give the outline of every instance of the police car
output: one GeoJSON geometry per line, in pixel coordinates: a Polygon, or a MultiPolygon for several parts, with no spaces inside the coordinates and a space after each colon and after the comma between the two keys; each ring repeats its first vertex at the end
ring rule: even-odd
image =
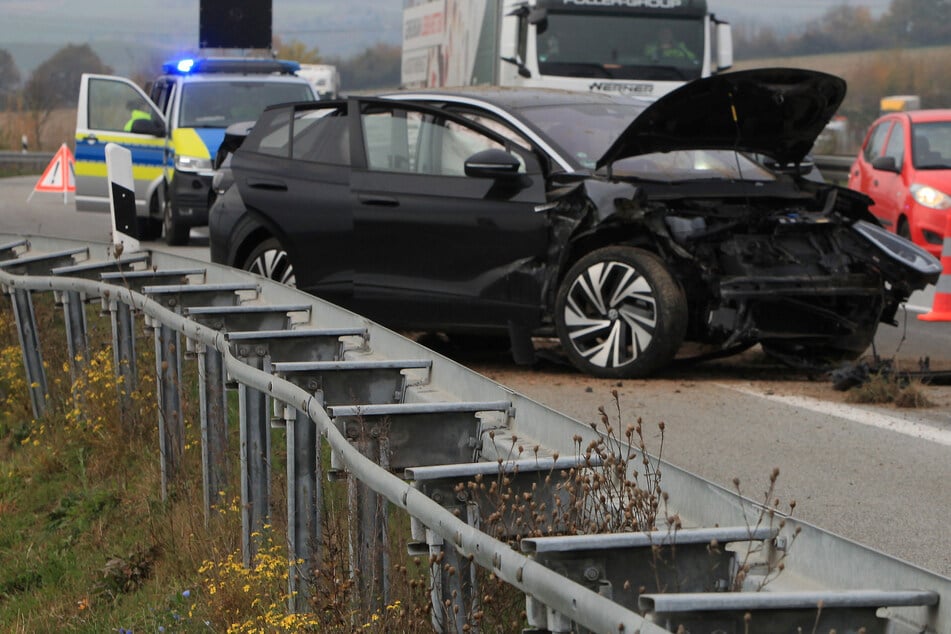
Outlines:
{"type": "Polygon", "coordinates": [[[294,74],[301,68],[296,62],[263,58],[201,58],[165,63],[162,74],[148,86],[148,94],[129,79],[109,75],[83,74],[78,104],[75,148],[76,206],[78,211],[109,211],[109,199],[104,147],[111,142],[127,147],[132,154],[139,237],[146,240],[157,239],[163,232],[168,245],[187,244],[191,227],[207,225],[213,159],[229,125],[245,121],[254,121],[265,107],[278,103],[317,100],[317,94],[309,81],[294,74]]]}

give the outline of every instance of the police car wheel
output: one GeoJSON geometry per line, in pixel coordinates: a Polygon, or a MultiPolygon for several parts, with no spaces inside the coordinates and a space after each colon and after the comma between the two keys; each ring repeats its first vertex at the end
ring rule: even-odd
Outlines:
{"type": "Polygon", "coordinates": [[[190,227],[174,220],[170,202],[166,201],[163,216],[163,226],[166,243],[171,246],[180,246],[185,245],[189,242],[190,227]]]}

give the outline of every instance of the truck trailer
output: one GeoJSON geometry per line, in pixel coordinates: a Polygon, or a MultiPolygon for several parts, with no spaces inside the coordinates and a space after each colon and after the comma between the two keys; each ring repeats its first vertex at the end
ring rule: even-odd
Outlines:
{"type": "Polygon", "coordinates": [[[401,82],[404,88],[451,87],[483,84],[505,86],[544,87],[625,94],[656,99],[688,81],[720,72],[732,66],[732,37],[730,25],[708,12],[706,0],[406,0],[404,7],[401,82]]]}

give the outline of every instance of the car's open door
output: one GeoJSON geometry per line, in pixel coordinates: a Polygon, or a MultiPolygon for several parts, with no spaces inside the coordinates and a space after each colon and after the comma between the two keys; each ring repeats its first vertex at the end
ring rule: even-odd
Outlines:
{"type": "Polygon", "coordinates": [[[109,200],[105,154],[105,148],[108,143],[116,143],[130,150],[132,154],[136,206],[139,217],[148,216],[150,203],[158,205],[156,211],[161,209],[166,158],[166,139],[167,123],[160,110],[137,85],[125,78],[105,75],[83,74],[78,103],[75,148],[76,206],[79,211],[109,211],[109,200]]]}

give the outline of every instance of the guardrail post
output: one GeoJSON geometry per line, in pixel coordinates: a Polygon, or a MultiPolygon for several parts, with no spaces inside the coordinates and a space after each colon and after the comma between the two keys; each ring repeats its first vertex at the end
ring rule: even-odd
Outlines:
{"type": "MultiPolygon", "coordinates": [[[[349,477],[348,482],[349,538],[352,575],[356,575],[361,605],[372,613],[382,609],[388,603],[389,587],[388,573],[389,563],[388,523],[386,509],[386,500],[357,478],[349,477]]],[[[363,432],[350,439],[360,453],[374,461],[385,469],[389,468],[387,442],[378,425],[368,431],[362,425],[363,432]]]]}
{"type": "Polygon", "coordinates": [[[155,339],[159,434],[163,500],[168,498],[170,483],[176,481],[181,473],[184,450],[184,425],[181,408],[181,364],[179,350],[179,332],[163,324],[155,326],[155,339]]]}
{"type": "MultiPolygon", "coordinates": [[[[432,617],[433,628],[438,632],[446,634],[453,632],[460,634],[464,632],[474,634],[480,631],[478,623],[472,616],[478,611],[478,594],[475,575],[475,566],[452,546],[446,547],[443,538],[426,528],[426,541],[429,545],[430,557],[430,566],[432,617]]],[[[478,518],[472,515],[474,508],[469,508],[467,521],[471,525],[478,525],[478,518]]],[[[453,510],[453,506],[446,506],[447,510],[453,510]]]]}
{"type": "Polygon", "coordinates": [[[22,351],[34,418],[39,419],[44,417],[46,412],[48,387],[42,357],[31,293],[26,290],[17,288],[12,291],[11,296],[17,329],[22,351]]]}
{"type": "Polygon", "coordinates": [[[226,483],[228,438],[227,433],[227,398],[225,386],[225,375],[223,355],[214,347],[201,345],[198,354],[198,367],[200,386],[200,401],[203,495],[205,523],[209,523],[213,506],[221,502],[226,483]]]}
{"type": "Polygon", "coordinates": [[[64,310],[65,326],[71,378],[74,382],[78,379],[83,367],[88,363],[87,325],[84,304],[81,294],[75,291],[68,291],[63,294],[62,299],[64,310]]]}
{"type": "Polygon", "coordinates": [[[114,368],[120,395],[120,406],[122,412],[129,412],[132,407],[131,394],[137,387],[136,356],[134,326],[134,313],[130,306],[122,302],[110,302],[110,308],[113,342],[114,368]]]}
{"type": "MultiPolygon", "coordinates": [[[[239,388],[241,489],[242,505],[242,549],[244,566],[251,567],[258,548],[258,542],[269,516],[270,473],[269,468],[270,444],[270,419],[266,394],[240,383],[239,388]]],[[[263,371],[265,363],[264,354],[240,354],[253,369],[263,371]]]]}
{"type": "Polygon", "coordinates": [[[320,510],[323,502],[322,469],[319,443],[320,439],[316,426],[307,414],[290,407],[284,407],[284,416],[286,424],[288,515],[288,546],[290,563],[288,584],[289,594],[288,610],[293,613],[305,611],[309,599],[313,567],[320,561],[322,534],[320,510]]]}

